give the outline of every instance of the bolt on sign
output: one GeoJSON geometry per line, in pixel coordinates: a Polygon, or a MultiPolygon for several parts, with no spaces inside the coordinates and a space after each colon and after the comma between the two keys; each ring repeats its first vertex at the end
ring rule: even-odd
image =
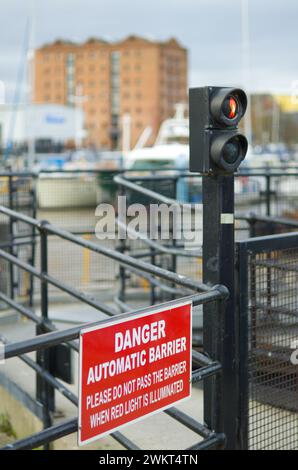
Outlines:
{"type": "Polygon", "coordinates": [[[191,396],[191,357],[192,335],[192,302],[172,302],[157,309],[148,309],[142,313],[112,320],[91,328],[81,329],[80,340],[79,401],[79,424],[78,441],[79,445],[86,444],[114,431],[127,424],[142,419],[191,396]]]}

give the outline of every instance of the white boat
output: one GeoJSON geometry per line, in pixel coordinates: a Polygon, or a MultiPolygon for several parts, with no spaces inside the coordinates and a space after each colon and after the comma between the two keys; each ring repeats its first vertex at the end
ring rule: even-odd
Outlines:
{"type": "Polygon", "coordinates": [[[185,116],[186,105],[177,103],[174,117],[166,120],[162,124],[159,131],[155,144],[151,147],[136,148],[124,154],[124,168],[132,170],[142,170],[147,169],[149,170],[166,168],[188,170],[189,148],[188,142],[189,138],[189,120],[185,116]]]}
{"type": "Polygon", "coordinates": [[[97,196],[97,190],[96,175],[85,173],[62,173],[56,172],[54,173],[40,173],[37,180],[36,189],[38,208],[43,209],[73,208],[82,207],[89,207],[96,206],[97,196]]]}
{"type": "Polygon", "coordinates": [[[87,151],[81,150],[72,154],[71,159],[64,159],[63,164],[55,165],[55,158],[49,159],[43,164],[39,164],[34,169],[39,175],[37,180],[36,189],[38,207],[43,209],[64,208],[94,207],[101,202],[109,202],[111,198],[111,194],[110,181],[106,180],[108,176],[107,171],[115,172],[118,164],[119,154],[116,155],[117,159],[109,154],[109,161],[105,157],[98,160],[87,151]],[[101,168],[105,170],[105,177],[105,181],[101,182],[99,176],[101,168]]]}
{"type": "Polygon", "coordinates": [[[146,169],[150,170],[157,169],[187,169],[187,166],[189,158],[189,147],[190,146],[178,143],[172,143],[168,144],[161,144],[134,150],[125,155],[124,160],[124,165],[125,169],[134,170],[141,170],[146,169]]]}
{"type": "MultiPolygon", "coordinates": [[[[189,121],[185,114],[185,106],[180,104],[176,106],[176,111],[174,117],[163,122],[154,146],[134,149],[126,154],[124,160],[124,168],[132,170],[144,170],[169,169],[181,171],[188,171],[189,167],[189,121]]],[[[260,197],[260,186],[259,181],[246,177],[237,177],[235,180],[235,199],[238,204],[256,203],[260,197]]],[[[201,178],[191,178],[181,178],[178,184],[178,191],[177,198],[183,201],[202,202],[202,183],[201,178]]]]}

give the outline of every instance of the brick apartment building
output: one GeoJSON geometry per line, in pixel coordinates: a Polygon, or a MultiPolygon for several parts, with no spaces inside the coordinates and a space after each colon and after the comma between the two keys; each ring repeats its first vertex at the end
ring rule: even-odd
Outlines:
{"type": "Polygon", "coordinates": [[[156,42],[136,36],[130,36],[122,41],[112,43],[93,38],[81,44],[58,40],[51,44],[45,45],[35,51],[34,76],[34,103],[50,103],[81,106],[85,113],[86,145],[94,145],[98,148],[121,148],[123,115],[130,114],[130,123],[131,147],[135,145],[145,128],[149,126],[153,129],[148,143],[153,144],[162,121],[173,115],[175,103],[187,102],[187,51],[174,38],[164,42],[156,42]]]}

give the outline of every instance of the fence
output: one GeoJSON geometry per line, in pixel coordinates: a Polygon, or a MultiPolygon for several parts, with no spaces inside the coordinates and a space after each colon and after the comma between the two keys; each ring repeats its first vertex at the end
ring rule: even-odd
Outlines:
{"type": "Polygon", "coordinates": [[[297,233],[253,238],[238,243],[239,315],[239,354],[241,366],[240,372],[241,408],[240,416],[241,418],[242,448],[278,450],[284,449],[291,450],[298,449],[297,431],[298,427],[297,399],[298,393],[298,377],[297,364],[291,363],[291,355],[298,346],[298,319],[297,315],[298,301],[297,283],[298,279],[298,237],[297,233]]]}
{"type": "MultiPolygon", "coordinates": [[[[62,209],[41,207],[39,198],[35,204],[34,191],[37,181],[33,182],[30,175],[20,177],[28,179],[33,206],[27,205],[30,216],[15,211],[12,198],[6,198],[5,203],[8,207],[0,207],[1,221],[10,228],[0,248],[1,265],[10,275],[10,280],[1,287],[0,300],[36,324],[37,337],[5,346],[6,357],[20,357],[37,375],[36,399],[42,404],[44,431],[5,447],[12,449],[46,446],[52,441],[77,430],[77,418],[53,425],[51,413],[54,408],[54,388],[77,406],[77,397],[64,385],[52,364],[59,353],[58,346],[67,344],[73,351],[78,351],[77,337],[84,324],[58,332],[49,312],[49,306],[59,292],[93,308],[99,316],[98,325],[104,316],[135,315],[145,299],[151,305],[176,299],[191,298],[199,311],[198,319],[202,323],[202,305],[211,305],[212,322],[207,324],[213,325],[204,341],[203,351],[202,325],[197,326],[195,338],[202,351],[193,350],[193,383],[205,379],[206,414],[209,426],[203,425],[175,408],[165,412],[180,422],[203,438],[192,449],[222,448],[227,441],[228,448],[295,448],[298,443],[292,428],[298,423],[293,397],[297,390],[297,373],[291,364],[287,370],[286,358],[290,348],[284,344],[297,338],[294,310],[296,304],[294,283],[297,270],[295,266],[296,235],[280,235],[276,237],[255,238],[238,242],[239,322],[231,323],[231,312],[226,309],[227,289],[223,286],[210,287],[201,282],[201,267],[202,255],[200,245],[202,225],[195,225],[200,235],[191,250],[184,239],[177,241],[173,236],[173,225],[170,226],[170,240],[152,241],[147,233],[133,233],[137,239],[99,242],[92,233],[94,229],[94,213],[88,208],[68,207],[67,216],[62,209]],[[46,215],[60,225],[39,220],[35,217],[36,209],[38,214],[46,215]],[[235,384],[236,403],[228,399],[231,383],[235,384]],[[27,280],[27,298],[21,295],[24,276],[27,280]],[[234,352],[230,344],[231,333],[237,340],[234,352]],[[36,361],[26,355],[37,350],[36,361]],[[136,291],[141,286],[142,298],[136,299],[136,291]],[[105,297],[107,288],[111,288],[112,296],[105,297]],[[285,342],[278,344],[280,334],[285,342]],[[276,425],[280,427],[279,434],[274,430],[276,425]],[[79,214],[81,226],[75,221],[79,214]]],[[[126,194],[130,202],[141,201],[146,208],[152,202],[181,205],[186,186],[182,181],[190,181],[194,189],[196,177],[186,174],[162,173],[152,175],[118,175],[115,179],[120,195],[126,194]]],[[[239,240],[249,233],[251,237],[274,231],[296,230],[298,223],[295,219],[256,214],[237,216],[236,232],[239,240]]],[[[116,432],[112,436],[130,450],[139,447],[121,433],[116,432]]],[[[192,227],[196,200],[188,206],[188,229],[192,227]]],[[[264,195],[270,199],[270,210],[282,207],[271,195],[271,190],[264,195]]],[[[20,175],[5,175],[17,188],[20,175]]],[[[260,208],[269,207],[261,194],[260,208]]],[[[250,174],[249,178],[261,178],[261,174],[250,174]]],[[[265,180],[272,177],[262,174],[265,180]]]]}
{"type": "MultiPolygon", "coordinates": [[[[90,297],[71,286],[50,275],[47,268],[48,254],[48,236],[53,235],[96,253],[101,254],[116,261],[127,269],[133,269],[142,275],[146,273],[154,278],[154,285],[162,284],[156,277],[181,287],[187,298],[193,300],[194,305],[201,305],[207,302],[216,302],[220,304],[227,296],[226,288],[218,286],[213,289],[190,279],[136,259],[119,252],[105,248],[56,227],[48,223],[39,221],[6,208],[0,207],[1,214],[35,228],[39,232],[41,254],[40,252],[41,265],[40,270],[2,249],[0,253],[1,258],[38,278],[41,285],[41,316],[4,293],[0,293],[1,300],[37,325],[37,337],[6,345],[5,350],[6,359],[18,356],[30,367],[34,369],[38,378],[37,383],[37,399],[43,404],[43,414],[45,430],[37,434],[8,445],[4,449],[27,449],[45,445],[55,439],[73,432],[77,429],[77,418],[52,426],[51,419],[51,410],[53,410],[53,389],[58,390],[73,403],[77,405],[77,397],[67,389],[63,383],[51,374],[51,347],[66,343],[77,352],[79,346],[74,342],[78,337],[80,331],[86,324],[62,331],[57,331],[49,316],[49,303],[48,286],[53,285],[78,300],[94,308],[101,314],[112,316],[118,315],[118,311],[90,297]],[[37,358],[36,363],[25,354],[37,350],[37,358]],[[202,294],[186,295],[192,291],[202,291],[202,294]]],[[[224,443],[224,434],[210,430],[193,419],[176,409],[168,409],[166,413],[183,424],[203,438],[202,442],[198,442],[192,449],[201,449],[213,447],[221,447],[224,443]]],[[[196,382],[218,373],[221,369],[220,362],[212,360],[203,354],[193,351],[193,366],[192,381],[196,382]],[[197,368],[198,364],[204,367],[197,368]]],[[[134,449],[138,447],[117,431],[112,436],[128,449],[134,449]]],[[[172,288],[172,292],[181,297],[181,291],[172,288]]],[[[136,312],[130,312],[126,315],[133,316],[136,312]]]]}
{"type": "MultiPolygon", "coordinates": [[[[93,230],[99,219],[95,212],[96,204],[110,202],[116,209],[116,198],[119,186],[113,181],[115,171],[100,171],[66,171],[62,172],[44,171],[38,174],[26,173],[1,173],[0,180],[2,189],[1,202],[6,206],[42,220],[46,220],[69,231],[83,236],[88,240],[98,242],[93,230]]],[[[247,223],[245,219],[248,212],[254,212],[255,216],[263,217],[269,214],[280,217],[295,218],[296,196],[295,189],[298,175],[293,168],[290,172],[259,170],[241,171],[235,178],[235,202],[237,214],[246,215],[236,219],[236,235],[238,239],[247,238],[248,234],[247,223]]],[[[117,283],[118,271],[117,266],[112,260],[106,264],[105,273],[100,269],[93,255],[83,250],[71,248],[73,252],[66,251],[71,247],[66,246],[59,238],[52,236],[50,242],[49,270],[54,274],[59,273],[61,280],[75,284],[85,291],[96,293],[99,283],[112,299],[117,283]],[[77,263],[74,269],[69,269],[68,258],[77,263]]],[[[171,200],[177,200],[194,204],[202,202],[202,177],[184,172],[159,170],[150,175],[147,171],[128,172],[129,178],[132,182],[138,184],[138,191],[126,190],[130,202],[138,201],[147,205],[151,202],[149,197],[140,193],[140,185],[171,200]]],[[[39,266],[39,238],[24,225],[19,222],[11,222],[11,228],[3,218],[0,225],[3,243],[10,238],[13,230],[14,246],[9,248],[25,260],[34,259],[35,265],[39,266]]],[[[156,262],[162,266],[171,269],[177,264],[179,272],[202,280],[202,260],[199,255],[191,260],[183,256],[177,256],[176,262],[173,254],[164,252],[156,254],[156,262]]],[[[32,279],[26,275],[20,276],[17,269],[5,275],[7,288],[14,288],[15,295],[29,297],[32,305],[32,279]]],[[[126,249],[138,256],[149,248],[142,239],[128,241],[126,249]]],[[[148,283],[130,273],[127,285],[137,289],[146,289],[150,299],[150,291],[148,283]]],[[[107,239],[99,242],[109,248],[118,249],[117,241],[107,239]]],[[[200,219],[196,226],[199,247],[202,239],[202,224],[200,219]]],[[[51,287],[51,294],[60,296],[56,288],[51,287]]],[[[262,225],[260,221],[255,225],[258,234],[262,225]]],[[[35,292],[39,292],[39,284],[35,282],[35,292]]],[[[168,243],[168,248],[177,248],[168,243]]],[[[166,295],[160,300],[167,300],[166,295]]]]}
{"type": "MultiPolygon", "coordinates": [[[[94,207],[101,202],[114,202],[117,191],[117,186],[113,181],[114,176],[121,173],[137,175],[141,181],[143,176],[151,175],[151,181],[147,178],[146,187],[169,197],[175,198],[176,193],[178,199],[184,202],[194,203],[202,201],[202,176],[173,168],[162,169],[152,167],[151,169],[125,170],[42,170],[38,173],[22,172],[2,172],[0,182],[1,201],[7,206],[4,199],[8,200],[8,181],[14,179],[20,182],[32,180],[35,188],[39,210],[66,208],[70,209],[94,207]],[[162,175],[162,180],[153,180],[152,175],[162,175]]],[[[254,207],[254,211],[261,215],[283,216],[288,212],[297,210],[298,196],[297,188],[298,168],[293,166],[286,168],[242,168],[235,176],[235,201],[237,209],[254,207]]]]}

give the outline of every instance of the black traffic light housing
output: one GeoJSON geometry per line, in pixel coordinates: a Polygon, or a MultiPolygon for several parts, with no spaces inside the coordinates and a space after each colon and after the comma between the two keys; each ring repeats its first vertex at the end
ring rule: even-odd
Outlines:
{"type": "Polygon", "coordinates": [[[244,91],[236,88],[218,87],[201,87],[189,89],[190,144],[190,171],[206,174],[230,174],[236,171],[246,154],[248,145],[247,140],[243,135],[238,132],[238,124],[245,113],[247,105],[247,98],[244,91]]]}

